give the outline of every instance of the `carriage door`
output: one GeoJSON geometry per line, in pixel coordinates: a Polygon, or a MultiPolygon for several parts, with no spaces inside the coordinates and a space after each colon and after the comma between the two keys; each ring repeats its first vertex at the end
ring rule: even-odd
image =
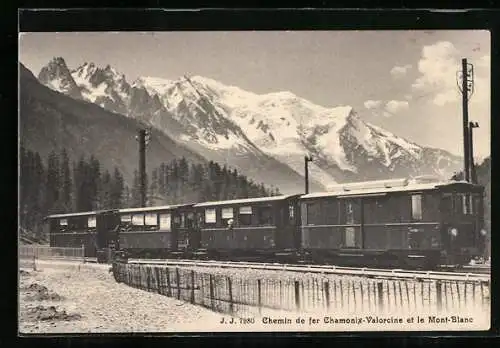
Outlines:
{"type": "Polygon", "coordinates": [[[97,238],[96,242],[98,250],[110,247],[110,243],[115,243],[116,239],[116,233],[115,229],[117,226],[116,215],[110,212],[104,212],[106,213],[97,214],[96,219],[96,226],[97,238]]]}
{"type": "Polygon", "coordinates": [[[194,213],[189,213],[182,212],[174,217],[174,223],[176,226],[178,231],[177,238],[177,246],[178,250],[185,250],[189,245],[189,235],[193,225],[194,213]]]}
{"type": "Polygon", "coordinates": [[[296,249],[300,247],[300,242],[297,237],[297,235],[299,232],[297,225],[297,204],[293,201],[285,201],[282,207],[282,231],[284,231],[280,233],[280,246],[287,249],[292,248],[296,248],[296,249]]]}
{"type": "Polygon", "coordinates": [[[361,201],[358,199],[344,199],[343,204],[345,213],[344,218],[344,235],[343,237],[344,243],[343,243],[346,248],[359,248],[361,244],[361,201]]]}

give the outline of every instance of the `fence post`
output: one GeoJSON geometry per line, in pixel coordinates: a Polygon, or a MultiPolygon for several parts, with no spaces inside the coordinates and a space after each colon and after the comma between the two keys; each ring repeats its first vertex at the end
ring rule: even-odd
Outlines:
{"type": "Polygon", "coordinates": [[[211,307],[213,311],[214,307],[214,291],[213,278],[212,274],[209,274],[209,281],[210,293],[211,307]]]}
{"type": "Polygon", "coordinates": [[[262,298],[261,283],[261,279],[258,279],[257,282],[258,302],[259,315],[262,311],[262,298]]]}
{"type": "Polygon", "coordinates": [[[330,300],[329,285],[329,281],[326,281],[324,282],[325,294],[326,308],[329,309],[330,307],[330,300]]]}
{"type": "Polygon", "coordinates": [[[160,274],[159,267],[154,267],[156,279],[157,281],[157,290],[160,295],[162,293],[161,284],[160,274]]]}
{"type": "Polygon", "coordinates": [[[232,285],[231,277],[229,276],[227,276],[227,283],[229,295],[229,299],[230,313],[233,313],[234,311],[233,302],[232,285]]]}
{"type": "Polygon", "coordinates": [[[36,268],[36,256],[34,252],[33,257],[33,269],[34,271],[38,270],[36,268]]]}
{"type": "Polygon", "coordinates": [[[146,268],[146,283],[147,291],[150,291],[151,289],[151,269],[149,265],[146,268]]]}
{"type": "Polygon", "coordinates": [[[295,299],[296,309],[299,310],[300,310],[300,285],[299,281],[295,280],[294,284],[295,288],[295,299]]]}
{"type": "Polygon", "coordinates": [[[86,263],[85,250],[85,246],[83,243],[81,248],[82,248],[83,263],[85,264],[86,263]]]}
{"type": "Polygon", "coordinates": [[[437,299],[437,305],[438,311],[441,311],[442,307],[442,286],[441,282],[437,281],[436,285],[437,299]]]}
{"type": "Polygon", "coordinates": [[[381,312],[384,308],[383,299],[383,282],[378,282],[377,285],[378,300],[379,304],[379,310],[381,310],[381,312]]]}
{"type": "Polygon", "coordinates": [[[483,289],[484,283],[482,282],[480,282],[481,298],[481,304],[484,304],[485,301],[484,288],[483,289]]]}
{"type": "Polygon", "coordinates": [[[191,303],[194,304],[195,302],[195,277],[194,270],[191,270],[191,303]]]}
{"type": "Polygon", "coordinates": [[[171,287],[170,274],[168,266],[166,269],[167,285],[167,296],[171,297],[172,296],[171,287]]]}
{"type": "Polygon", "coordinates": [[[180,276],[179,269],[180,268],[176,267],[176,277],[177,293],[177,299],[180,299],[181,288],[180,287],[180,276]]]}

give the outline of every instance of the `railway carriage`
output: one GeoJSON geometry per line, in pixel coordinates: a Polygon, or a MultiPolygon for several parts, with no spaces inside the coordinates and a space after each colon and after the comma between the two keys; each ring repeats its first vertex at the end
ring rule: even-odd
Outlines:
{"type": "Polygon", "coordinates": [[[150,258],[171,257],[177,257],[186,256],[190,251],[193,246],[195,249],[198,238],[194,229],[194,214],[191,203],[186,205],[176,205],[152,207],[122,209],[118,211],[120,222],[118,244],[118,249],[125,251],[130,257],[146,257],[150,258]]]}
{"type": "Polygon", "coordinates": [[[203,253],[208,258],[239,260],[258,260],[267,261],[281,259],[293,258],[300,244],[298,229],[300,218],[298,203],[298,195],[286,195],[268,197],[230,200],[215,202],[205,202],[194,205],[197,216],[198,227],[200,234],[200,247],[199,254],[203,253]]]}
{"type": "Polygon", "coordinates": [[[100,259],[105,258],[102,251],[108,248],[114,237],[111,233],[116,230],[117,222],[117,216],[114,211],[110,210],[104,211],[95,211],[64,214],[57,214],[51,215],[46,218],[49,224],[49,238],[51,247],[58,247],[79,248],[83,246],[86,257],[97,257],[100,259]]]}
{"type": "Polygon", "coordinates": [[[433,268],[441,263],[450,264],[464,264],[473,257],[479,255],[482,236],[480,232],[483,226],[482,211],[482,187],[463,182],[446,182],[442,183],[422,178],[411,180],[401,179],[341,185],[332,188],[330,192],[308,194],[301,197],[302,224],[301,229],[302,248],[312,262],[329,263],[358,266],[389,266],[433,268]]]}
{"type": "Polygon", "coordinates": [[[85,247],[86,257],[97,257],[100,262],[107,261],[113,249],[123,251],[128,257],[193,258],[280,262],[302,262],[369,267],[434,268],[439,264],[462,265],[474,257],[482,255],[486,233],[483,227],[483,187],[465,182],[439,182],[432,178],[384,180],[331,186],[328,192],[230,200],[214,202],[51,215],[47,217],[50,228],[50,245],[54,247],[85,247]]]}

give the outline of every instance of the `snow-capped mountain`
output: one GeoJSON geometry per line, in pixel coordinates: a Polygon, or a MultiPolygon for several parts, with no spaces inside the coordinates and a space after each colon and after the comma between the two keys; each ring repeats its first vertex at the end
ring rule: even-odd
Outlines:
{"type": "Polygon", "coordinates": [[[377,126],[364,122],[350,106],[328,108],[314,104],[289,92],[279,92],[260,95],[201,76],[183,76],[175,80],[168,80],[154,77],[142,77],[130,84],[126,80],[125,76],[109,66],[102,69],[89,62],[69,72],[62,58],[56,58],[43,69],[39,76],[40,81],[51,88],[74,97],[80,97],[110,110],[143,120],[211,160],[225,161],[243,171],[247,175],[280,187],[284,172],[292,172],[300,176],[304,174],[304,154],[311,154],[315,160],[309,164],[311,180],[323,187],[338,182],[429,174],[448,177],[460,167],[460,160],[446,151],[423,147],[399,137],[377,126]],[[80,94],[75,95],[75,85],[80,94]]]}

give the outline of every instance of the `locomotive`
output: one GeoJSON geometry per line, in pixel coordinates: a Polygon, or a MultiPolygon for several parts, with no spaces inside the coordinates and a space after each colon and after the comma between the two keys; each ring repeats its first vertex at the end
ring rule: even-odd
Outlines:
{"type": "Polygon", "coordinates": [[[438,181],[432,178],[421,177],[412,179],[395,179],[353,183],[333,186],[326,192],[286,195],[139,208],[133,208],[55,215],[48,216],[51,246],[66,247],[85,247],[86,257],[97,257],[99,262],[105,262],[111,248],[134,258],[170,258],[326,264],[347,266],[434,269],[440,265],[465,265],[473,258],[482,256],[486,235],[483,218],[483,186],[461,181],[438,181]]]}

